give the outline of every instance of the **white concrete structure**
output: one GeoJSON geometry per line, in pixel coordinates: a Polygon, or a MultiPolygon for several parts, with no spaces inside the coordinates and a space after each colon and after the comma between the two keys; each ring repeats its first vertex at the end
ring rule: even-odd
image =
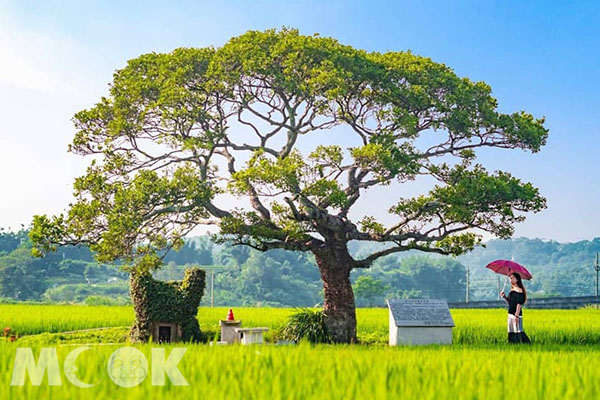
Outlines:
{"type": "Polygon", "coordinates": [[[231,321],[227,320],[220,320],[221,334],[221,341],[230,344],[239,343],[239,335],[235,330],[242,327],[242,320],[235,320],[231,321]]]}
{"type": "Polygon", "coordinates": [[[449,311],[446,300],[414,299],[407,299],[403,300],[387,300],[389,311],[389,345],[415,345],[438,344],[452,344],[452,329],[455,325],[449,311]]]}
{"type": "Polygon", "coordinates": [[[243,345],[252,344],[263,344],[263,333],[269,330],[269,328],[263,327],[258,328],[235,328],[236,333],[239,335],[239,340],[243,345]]]}

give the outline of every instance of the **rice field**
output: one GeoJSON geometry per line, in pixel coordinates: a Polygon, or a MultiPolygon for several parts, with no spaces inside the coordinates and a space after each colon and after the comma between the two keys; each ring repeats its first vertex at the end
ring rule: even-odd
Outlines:
{"type": "MultiPolygon", "coordinates": [[[[60,332],[103,327],[128,327],[133,320],[133,309],[129,306],[42,305],[14,305],[0,304],[0,329],[9,326],[23,336],[47,332],[60,332]]],[[[524,310],[524,329],[533,340],[540,344],[600,344],[600,309],[589,308],[577,310],[524,310]]],[[[455,309],[450,311],[456,325],[453,331],[453,339],[455,344],[480,344],[485,345],[506,342],[506,311],[502,309],[455,309]]],[[[294,310],[290,308],[251,308],[235,307],[234,311],[236,319],[243,320],[244,327],[255,327],[264,326],[270,328],[270,332],[265,336],[267,340],[275,339],[277,331],[285,325],[288,317],[294,310]]],[[[365,344],[386,344],[388,340],[388,310],[383,308],[358,308],[357,312],[358,328],[358,339],[365,344]]],[[[198,314],[199,327],[211,337],[219,330],[219,320],[226,317],[228,308],[218,307],[214,308],[200,307],[198,314]]]]}
{"type": "MultiPolygon", "coordinates": [[[[123,345],[90,345],[93,350],[82,353],[77,362],[79,380],[95,384],[89,388],[80,388],[69,382],[61,368],[62,386],[49,386],[45,377],[41,385],[10,386],[16,349],[20,343],[32,348],[36,358],[42,347],[55,347],[61,367],[66,357],[79,344],[63,343],[44,344],[43,340],[25,340],[44,336],[30,336],[11,343],[0,340],[0,399],[72,399],[90,396],[98,399],[121,398],[135,399],[162,398],[211,399],[239,398],[252,399],[493,399],[505,397],[535,399],[600,398],[600,370],[596,367],[600,352],[600,309],[568,310],[525,310],[525,330],[535,343],[531,346],[511,346],[506,343],[505,310],[450,310],[455,322],[453,346],[387,347],[387,309],[358,309],[359,345],[311,345],[303,343],[296,346],[211,346],[204,344],[163,345],[168,355],[176,346],[188,348],[178,365],[189,386],[175,386],[167,378],[165,386],[153,386],[149,374],[139,385],[129,388],[120,387],[109,378],[106,365],[111,353],[123,345]]],[[[115,337],[126,332],[133,315],[129,307],[56,306],[34,305],[0,305],[0,327],[10,326],[21,333],[59,332],[100,327],[123,327],[110,330],[115,337]]],[[[237,319],[244,320],[244,326],[267,326],[274,332],[284,325],[291,309],[233,308],[237,319]]],[[[197,314],[202,330],[217,332],[218,320],[225,317],[227,308],[201,308],[197,314]]],[[[152,344],[133,346],[145,354],[150,364],[152,344]]]]}

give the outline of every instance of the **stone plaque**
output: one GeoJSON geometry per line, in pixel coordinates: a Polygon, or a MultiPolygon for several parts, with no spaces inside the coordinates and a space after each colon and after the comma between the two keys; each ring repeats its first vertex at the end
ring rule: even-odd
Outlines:
{"type": "Polygon", "coordinates": [[[418,326],[427,327],[454,327],[455,325],[449,311],[448,305],[446,300],[421,299],[394,299],[387,300],[388,306],[393,317],[395,325],[399,327],[414,327],[418,326]]]}

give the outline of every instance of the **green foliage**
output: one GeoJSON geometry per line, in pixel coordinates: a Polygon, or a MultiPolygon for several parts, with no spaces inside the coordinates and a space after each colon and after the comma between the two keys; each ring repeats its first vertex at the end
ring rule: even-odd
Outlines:
{"type": "Polygon", "coordinates": [[[47,284],[44,280],[47,265],[31,257],[29,248],[20,247],[8,254],[0,257],[0,297],[9,297],[17,300],[32,299],[39,299],[47,288],[47,284]]]}
{"type": "Polygon", "coordinates": [[[300,180],[299,174],[302,169],[307,168],[300,153],[295,151],[284,158],[279,158],[273,161],[266,157],[263,151],[257,151],[248,162],[246,168],[231,175],[231,188],[234,194],[242,194],[248,191],[250,186],[252,187],[256,184],[271,186],[274,191],[292,191],[299,186],[300,180]]]}
{"type": "Polygon", "coordinates": [[[163,282],[155,280],[148,272],[132,271],[130,283],[131,297],[134,305],[135,319],[130,331],[130,338],[132,342],[147,342],[151,336],[152,323],[162,322],[180,324],[183,341],[200,341],[205,339],[199,327],[196,316],[199,304],[204,293],[205,285],[205,271],[198,268],[187,268],[183,281],[175,281],[163,282]]]}
{"type": "Polygon", "coordinates": [[[331,343],[332,340],[327,330],[325,322],[326,317],[323,311],[317,310],[313,310],[306,308],[304,308],[297,311],[290,316],[287,324],[283,331],[283,336],[290,340],[294,340],[298,342],[304,339],[314,344],[319,343],[331,343]]]}
{"type": "MultiPolygon", "coordinates": [[[[57,303],[68,302],[82,302],[87,304],[95,299],[107,298],[113,300],[115,304],[121,305],[130,303],[129,298],[129,288],[126,282],[118,283],[98,285],[93,285],[80,283],[74,284],[65,284],[50,288],[42,295],[45,301],[57,303]],[[92,298],[92,300],[87,299],[92,298]]],[[[101,303],[93,305],[102,305],[101,303]]]]}
{"type": "Polygon", "coordinates": [[[385,298],[424,298],[445,299],[449,301],[465,301],[465,267],[456,260],[449,258],[420,256],[414,254],[402,258],[392,257],[387,257],[379,260],[369,269],[357,276],[353,286],[358,305],[365,306],[385,306],[385,298]]]}
{"type": "Polygon", "coordinates": [[[84,300],[84,304],[90,306],[113,306],[126,305],[130,304],[130,300],[126,297],[115,297],[117,298],[106,296],[101,296],[93,295],[88,297],[84,300]]]}
{"type": "Polygon", "coordinates": [[[310,153],[308,158],[315,163],[320,167],[320,172],[325,167],[333,167],[340,166],[342,162],[343,158],[343,152],[341,147],[337,145],[332,145],[328,146],[318,145],[314,151],[310,153]]]}
{"type": "Polygon", "coordinates": [[[374,217],[370,216],[366,216],[359,222],[362,231],[369,233],[373,235],[379,235],[379,236],[383,235],[386,229],[385,229],[384,225],[376,221],[374,217]]]}
{"type": "MultiPolygon", "coordinates": [[[[384,294],[373,299],[372,304],[385,305],[385,297],[416,298],[428,298],[434,296],[452,301],[464,301],[466,266],[471,267],[470,300],[483,300],[492,298],[498,290],[496,277],[483,267],[492,260],[513,258],[534,273],[535,279],[526,283],[529,295],[534,297],[569,296],[586,296],[595,294],[595,272],[592,268],[596,252],[600,251],[600,239],[562,244],[557,242],[522,238],[510,240],[493,240],[458,258],[424,257],[415,251],[380,258],[368,270],[357,270],[352,273],[353,283],[363,275],[382,282],[390,287],[384,294]]],[[[167,254],[168,265],[153,273],[155,279],[168,280],[183,279],[186,264],[207,264],[214,256],[215,274],[215,305],[312,306],[323,301],[319,272],[312,255],[299,252],[276,250],[260,253],[246,246],[227,245],[214,247],[207,236],[188,240],[179,252],[172,251],[167,254]]],[[[91,261],[91,253],[84,247],[63,247],[41,259],[35,259],[28,254],[29,243],[25,240],[22,247],[0,257],[0,297],[4,296],[6,301],[27,301],[84,302],[88,296],[114,296],[128,298],[127,273],[119,270],[117,265],[98,264],[91,261]]],[[[359,258],[382,249],[381,245],[362,242],[350,242],[353,257],[359,258]]],[[[356,295],[357,306],[366,306],[372,303],[356,295]]],[[[202,304],[209,304],[210,300],[205,296],[202,304]]]]}
{"type": "MultiPolygon", "coordinates": [[[[353,235],[375,241],[399,243],[389,235],[400,235],[403,248],[419,248],[424,251],[459,254],[472,249],[480,240],[472,235],[446,237],[470,228],[481,229],[503,238],[509,237],[525,212],[537,212],[546,206],[536,188],[504,173],[489,174],[478,166],[470,167],[477,147],[517,148],[537,152],[546,142],[548,133],[543,120],[524,112],[501,114],[488,84],[458,77],[451,68],[410,52],[369,53],[318,35],[304,36],[294,29],[251,31],[232,39],[220,48],[181,48],[165,54],[148,53],[131,60],[114,74],[109,94],[88,110],[79,111],[73,119],[77,132],[69,151],[97,155],[84,176],[75,179],[75,201],[65,214],[54,216],[35,216],[30,234],[36,256],[65,244],[84,243],[104,262],[121,259],[132,267],[147,271],[159,268],[164,250],[183,246],[182,237],[202,223],[219,224],[223,241],[231,240],[267,249],[272,247],[305,250],[314,233],[327,236],[334,211],[345,217],[360,195],[373,186],[405,182],[427,173],[441,183],[426,196],[400,200],[390,213],[406,222],[384,235],[388,228],[364,215],[364,231],[353,235]],[[345,126],[357,134],[362,145],[345,150],[339,145],[318,145],[305,157],[296,149],[298,138],[337,126],[345,126]],[[253,211],[220,209],[216,201],[223,192],[249,200],[253,211]],[[430,130],[446,132],[436,147],[420,148],[418,139],[430,130]],[[439,222],[444,237],[423,237],[416,234],[417,227],[439,222]],[[463,162],[458,168],[439,164],[438,157],[454,156],[463,162]],[[245,130],[243,140],[229,132],[236,123],[245,130]],[[239,160],[249,160],[240,170],[239,160]]],[[[344,230],[351,231],[355,224],[344,218],[344,230]]]]}
{"type": "MultiPolygon", "coordinates": [[[[432,221],[437,218],[452,222],[455,228],[460,223],[483,229],[502,238],[509,238],[514,231],[514,224],[523,221],[526,217],[515,212],[540,211],[546,207],[546,200],[539,195],[539,191],[529,183],[524,184],[507,173],[499,172],[491,175],[479,164],[471,171],[463,163],[453,167],[445,165],[433,168],[434,173],[447,185],[437,186],[427,195],[401,201],[391,208],[389,212],[407,218],[416,213],[421,221],[432,221]]],[[[480,236],[471,233],[447,237],[437,243],[436,247],[442,249],[449,254],[458,255],[473,249],[481,240],[480,236]]],[[[450,230],[454,227],[449,224],[445,228],[450,230]]]]}
{"type": "MultiPolygon", "coordinates": [[[[322,299],[317,295],[321,285],[319,277],[318,270],[311,259],[302,253],[279,251],[271,251],[264,253],[253,251],[242,267],[238,276],[228,275],[234,278],[233,282],[225,282],[227,275],[219,278],[218,285],[232,290],[236,296],[235,303],[239,304],[240,300],[244,299],[243,305],[254,305],[258,304],[274,306],[305,305],[314,305],[322,299]]],[[[227,305],[221,300],[220,304],[227,305]]]]}
{"type": "Polygon", "coordinates": [[[372,277],[363,275],[357,278],[353,286],[354,295],[355,295],[357,299],[363,299],[367,301],[371,307],[373,305],[373,300],[378,297],[383,295],[389,288],[389,286],[384,284],[383,282],[372,277]]]}
{"type": "Polygon", "coordinates": [[[261,187],[261,194],[268,195],[285,192],[299,192],[316,204],[326,204],[338,208],[344,206],[347,202],[347,196],[337,182],[322,177],[322,165],[318,163],[329,159],[335,163],[338,155],[335,149],[326,149],[322,147],[308,157],[316,162],[313,166],[305,163],[299,151],[295,150],[284,158],[279,158],[274,162],[269,159],[263,151],[257,151],[248,162],[246,168],[231,175],[230,188],[234,194],[240,195],[245,194],[257,187],[261,187]],[[321,174],[321,178],[313,177],[315,173],[321,174]]]}
{"type": "Polygon", "coordinates": [[[449,236],[441,240],[434,245],[438,248],[444,250],[445,253],[450,255],[457,256],[465,253],[474,249],[476,245],[480,244],[482,241],[481,237],[471,232],[453,236],[449,236]]]}
{"type": "Polygon", "coordinates": [[[301,194],[312,200],[317,204],[327,204],[332,207],[337,208],[343,208],[348,202],[348,198],[345,192],[342,190],[337,182],[324,179],[319,179],[306,186],[301,194]]]}
{"type": "MultiPolygon", "coordinates": [[[[315,36],[301,36],[297,30],[284,28],[280,31],[268,30],[263,32],[251,31],[232,39],[216,53],[211,65],[210,76],[224,88],[234,87],[247,76],[268,77],[272,80],[272,85],[286,94],[291,98],[295,96],[315,102],[318,108],[326,107],[326,100],[335,98],[352,90],[350,79],[356,75],[365,75],[370,66],[365,51],[358,51],[348,46],[341,45],[334,39],[315,36]]],[[[249,101],[254,100],[250,92],[244,100],[249,101]]]]}
{"type": "Polygon", "coordinates": [[[197,242],[189,240],[186,240],[183,246],[178,250],[168,252],[163,259],[164,263],[172,262],[179,265],[193,264],[210,265],[213,263],[212,256],[212,244],[207,237],[201,237],[197,242]]]}
{"type": "Polygon", "coordinates": [[[16,232],[8,231],[4,228],[0,226],[0,256],[11,252],[19,247],[23,245],[23,243],[28,241],[27,235],[28,231],[24,229],[20,229],[20,230],[16,232]]]}
{"type": "Polygon", "coordinates": [[[389,184],[394,176],[399,179],[413,179],[420,170],[421,165],[418,161],[420,156],[410,143],[397,144],[393,135],[379,135],[372,138],[372,142],[361,147],[351,149],[351,154],[357,165],[372,172],[382,184],[389,184]]]}
{"type": "MultiPolygon", "coordinates": [[[[201,49],[179,48],[168,54],[149,53],[129,61],[126,67],[116,72],[110,91],[110,98],[104,98],[92,109],[79,112],[75,117],[75,124],[79,130],[74,140],[72,150],[81,151],[92,145],[109,155],[115,154],[111,142],[93,144],[95,136],[103,129],[111,137],[115,138],[123,134],[133,135],[146,124],[151,123],[157,115],[164,123],[179,121],[189,124],[196,122],[200,123],[209,121],[211,116],[205,105],[211,96],[206,92],[206,70],[214,53],[212,49],[201,49]]],[[[182,145],[203,147],[214,141],[218,133],[205,131],[200,137],[189,138],[184,135],[175,136],[167,134],[159,134],[158,139],[161,143],[172,146],[182,145]]],[[[185,125],[177,127],[183,130],[189,127],[185,125]]]]}
{"type": "Polygon", "coordinates": [[[286,226],[285,230],[277,227],[270,221],[264,220],[255,211],[249,211],[233,210],[230,215],[222,218],[219,225],[220,229],[220,235],[213,238],[219,244],[230,242],[244,243],[259,248],[265,247],[265,243],[270,243],[275,237],[284,240],[287,238],[294,239],[298,236],[304,236],[302,230],[298,229],[299,225],[293,223],[286,226]]]}

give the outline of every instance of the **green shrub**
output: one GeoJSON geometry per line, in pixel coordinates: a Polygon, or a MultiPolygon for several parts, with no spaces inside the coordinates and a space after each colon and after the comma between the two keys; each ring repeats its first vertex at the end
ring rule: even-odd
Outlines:
{"type": "Polygon", "coordinates": [[[117,282],[119,283],[103,284],[95,284],[91,285],[85,284],[67,284],[58,286],[47,290],[43,295],[43,299],[50,302],[84,302],[86,298],[91,296],[118,297],[129,297],[129,287],[127,282],[117,282]]]}
{"type": "Polygon", "coordinates": [[[87,297],[84,301],[85,304],[89,306],[107,306],[126,305],[131,304],[130,299],[122,296],[114,298],[113,297],[96,295],[92,295],[87,297]]]}
{"type": "Polygon", "coordinates": [[[319,310],[312,310],[307,308],[303,308],[289,316],[289,321],[283,331],[284,339],[299,341],[305,339],[312,343],[330,343],[331,339],[325,323],[325,313],[319,310]]]}

